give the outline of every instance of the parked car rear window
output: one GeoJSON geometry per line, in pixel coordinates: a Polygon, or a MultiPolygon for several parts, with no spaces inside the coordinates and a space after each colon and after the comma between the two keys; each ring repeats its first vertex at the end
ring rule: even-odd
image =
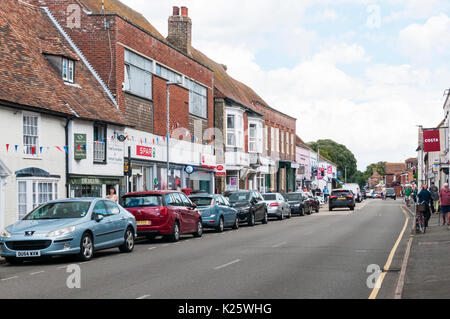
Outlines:
{"type": "Polygon", "coordinates": [[[144,196],[139,196],[125,197],[124,200],[124,207],[127,208],[150,207],[158,207],[162,206],[162,199],[161,195],[146,195],[144,196]]]}
{"type": "Polygon", "coordinates": [[[212,198],[202,197],[191,197],[190,200],[198,206],[201,207],[209,206],[211,205],[213,200],[212,198]]]}
{"type": "Polygon", "coordinates": [[[265,194],[263,195],[264,199],[265,200],[270,201],[274,201],[277,200],[277,196],[274,194],[265,194]]]}
{"type": "Polygon", "coordinates": [[[24,220],[41,220],[64,219],[77,219],[85,217],[91,205],[91,202],[83,201],[78,202],[67,202],[49,203],[37,208],[25,217],[24,220]]]}
{"type": "Polygon", "coordinates": [[[247,201],[251,200],[250,199],[251,193],[249,192],[243,192],[239,193],[232,193],[229,198],[229,201],[232,203],[247,201]]]}
{"type": "Polygon", "coordinates": [[[286,194],[284,197],[289,201],[301,201],[302,199],[302,194],[300,193],[294,193],[296,194],[292,193],[294,194],[286,194]]]}

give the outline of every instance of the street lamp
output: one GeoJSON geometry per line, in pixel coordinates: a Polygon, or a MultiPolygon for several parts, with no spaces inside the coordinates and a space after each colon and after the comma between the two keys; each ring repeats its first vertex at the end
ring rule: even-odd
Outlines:
{"type": "Polygon", "coordinates": [[[167,114],[166,118],[167,120],[166,135],[167,135],[166,139],[167,151],[167,171],[166,190],[169,190],[169,185],[170,159],[170,152],[169,148],[170,144],[170,116],[169,112],[170,108],[170,86],[173,85],[177,85],[180,83],[174,82],[168,81],[167,83],[166,81],[167,101],[167,111],[166,109],[167,114]]]}

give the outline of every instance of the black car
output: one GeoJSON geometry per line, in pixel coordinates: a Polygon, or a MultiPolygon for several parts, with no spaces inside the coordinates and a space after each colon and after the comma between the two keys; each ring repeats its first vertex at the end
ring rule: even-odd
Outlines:
{"type": "Polygon", "coordinates": [[[389,198],[396,200],[397,197],[396,194],[395,190],[391,188],[387,188],[386,191],[386,199],[389,198]]]}
{"type": "Polygon", "coordinates": [[[291,213],[294,214],[298,214],[302,216],[306,214],[311,214],[313,209],[309,202],[308,197],[305,193],[301,192],[297,192],[295,193],[289,193],[284,195],[285,198],[288,202],[291,208],[291,213]]]}
{"type": "Polygon", "coordinates": [[[234,192],[229,192],[229,201],[232,207],[238,210],[239,222],[242,223],[248,223],[249,226],[254,226],[256,222],[261,222],[264,224],[268,224],[268,215],[267,206],[261,194],[257,191],[238,191],[234,192]]]}
{"type": "Polygon", "coordinates": [[[336,190],[334,191],[333,191],[330,197],[329,204],[329,211],[331,211],[335,208],[349,208],[352,212],[355,208],[355,196],[352,191],[348,190],[336,190]]]}

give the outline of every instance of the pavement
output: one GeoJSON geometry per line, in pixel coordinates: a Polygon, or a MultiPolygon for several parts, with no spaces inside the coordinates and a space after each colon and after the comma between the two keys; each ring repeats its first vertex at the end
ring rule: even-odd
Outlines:
{"type": "Polygon", "coordinates": [[[406,270],[405,282],[402,297],[404,299],[446,299],[450,298],[450,231],[448,226],[442,226],[442,221],[439,220],[439,215],[433,215],[429,223],[429,227],[424,235],[414,235],[412,239],[411,250],[406,270]]]}
{"type": "Polygon", "coordinates": [[[238,231],[228,230],[220,234],[208,230],[202,238],[196,239],[185,235],[179,243],[170,243],[160,239],[138,242],[132,254],[122,254],[116,249],[97,253],[92,262],[78,263],[71,259],[57,259],[49,261],[37,261],[17,266],[6,264],[0,265],[0,298],[14,299],[18,298],[45,299],[49,298],[64,299],[95,299],[99,298],[118,299],[304,299],[368,299],[375,289],[367,284],[372,274],[369,269],[373,266],[382,268],[390,260],[388,269],[376,298],[392,299],[395,293],[406,245],[403,241],[397,248],[395,244],[404,227],[406,218],[399,201],[366,200],[352,212],[345,209],[331,212],[325,207],[317,214],[280,221],[271,221],[266,225],[259,224],[255,227],[241,227],[238,231]],[[80,288],[69,289],[67,283],[74,279],[74,264],[80,268],[80,288]]]}

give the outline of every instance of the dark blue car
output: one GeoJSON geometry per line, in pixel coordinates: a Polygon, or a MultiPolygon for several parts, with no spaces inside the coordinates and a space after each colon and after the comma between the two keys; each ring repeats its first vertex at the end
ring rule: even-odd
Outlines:
{"type": "Polygon", "coordinates": [[[223,232],[225,228],[239,229],[239,224],[238,211],[232,207],[226,198],[221,195],[214,195],[200,194],[198,195],[193,195],[189,197],[191,201],[197,205],[200,212],[202,216],[203,226],[205,228],[211,228],[215,229],[219,232],[223,232]]]}

